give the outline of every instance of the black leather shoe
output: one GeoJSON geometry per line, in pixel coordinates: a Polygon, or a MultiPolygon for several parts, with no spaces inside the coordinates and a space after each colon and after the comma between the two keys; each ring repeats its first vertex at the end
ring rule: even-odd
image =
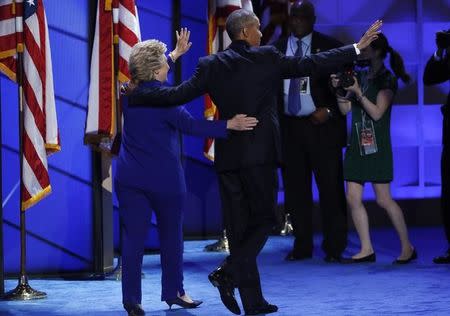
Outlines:
{"type": "Polygon", "coordinates": [[[278,307],[276,305],[268,304],[267,302],[267,304],[250,309],[245,311],[245,315],[249,315],[268,314],[273,313],[278,311],[278,307]]]}
{"type": "Polygon", "coordinates": [[[434,258],[433,261],[436,264],[450,264],[450,251],[447,251],[444,255],[440,256],[434,258]]]}
{"type": "Polygon", "coordinates": [[[416,250],[414,249],[410,257],[406,259],[397,259],[393,261],[393,264],[407,264],[411,262],[413,260],[417,259],[418,256],[416,250]]]}
{"type": "Polygon", "coordinates": [[[360,263],[375,262],[376,260],[376,254],[374,253],[371,254],[360,258],[351,258],[351,263],[360,263]]]}
{"type": "Polygon", "coordinates": [[[298,254],[293,251],[290,251],[285,258],[286,261],[298,261],[302,260],[311,259],[312,257],[312,255],[310,254],[298,254]]]}
{"type": "Polygon", "coordinates": [[[242,313],[237,302],[235,298],[235,294],[234,287],[231,277],[224,272],[222,267],[220,267],[209,274],[208,278],[212,285],[218,288],[221,299],[225,307],[233,313],[239,315],[242,313]]]}
{"type": "Polygon", "coordinates": [[[145,315],[145,312],[140,304],[130,304],[124,303],[123,305],[125,309],[128,313],[128,316],[134,316],[141,315],[145,315]]]}
{"type": "Polygon", "coordinates": [[[198,307],[199,305],[203,303],[203,301],[199,300],[193,300],[193,302],[187,302],[182,299],[179,297],[177,297],[177,298],[169,300],[168,300],[165,302],[169,305],[169,309],[171,309],[172,305],[177,305],[183,308],[189,309],[198,307]]]}

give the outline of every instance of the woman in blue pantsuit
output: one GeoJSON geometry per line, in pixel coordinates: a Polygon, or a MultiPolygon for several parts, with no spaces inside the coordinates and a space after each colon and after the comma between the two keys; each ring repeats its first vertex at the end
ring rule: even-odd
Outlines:
{"type": "MultiPolygon", "coordinates": [[[[141,274],[144,245],[150,224],[152,210],[156,214],[160,242],[162,277],[162,291],[161,300],[166,302],[170,307],[174,304],[187,308],[198,307],[202,302],[191,299],[185,292],[183,286],[183,270],[182,266],[183,240],[182,232],[183,210],[186,194],[186,186],[181,161],[180,132],[196,136],[227,137],[227,129],[238,130],[250,130],[258,123],[255,118],[239,115],[228,121],[195,120],[184,107],[160,108],[153,108],[136,99],[136,95],[143,90],[157,90],[166,81],[169,68],[165,54],[166,45],[156,40],[148,40],[134,46],[130,56],[129,66],[132,79],[123,98],[123,108],[124,122],[122,143],[119,155],[115,180],[115,188],[119,202],[122,230],[122,284],[123,304],[129,315],[145,315],[141,305],[141,274]]],[[[173,61],[190,48],[189,32],[185,29],[180,33],[176,49],[168,57],[173,61]]]]}

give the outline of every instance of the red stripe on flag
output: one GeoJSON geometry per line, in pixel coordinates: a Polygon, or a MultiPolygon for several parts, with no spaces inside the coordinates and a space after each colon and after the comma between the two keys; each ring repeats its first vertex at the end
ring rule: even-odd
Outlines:
{"type": "MultiPolygon", "coordinates": [[[[42,83],[43,81],[43,76],[45,79],[45,55],[42,54],[42,49],[38,45],[34,38],[32,33],[26,24],[24,24],[24,43],[27,50],[31,58],[33,63],[37,69],[42,83]]],[[[40,34],[41,37],[45,36],[45,32],[40,34]]],[[[45,87],[43,84],[43,90],[45,87]]]]}
{"type": "MultiPolygon", "coordinates": [[[[41,0],[37,10],[37,16],[39,21],[40,21],[39,25],[40,43],[40,54],[42,62],[38,64],[38,69],[41,79],[43,89],[42,90],[42,94],[43,98],[42,103],[42,107],[45,114],[46,110],[45,108],[46,104],[46,66],[46,62],[47,58],[46,53],[46,26],[44,22],[45,17],[44,6],[41,0]]],[[[45,135],[44,138],[45,140],[45,135]]]]}
{"type": "Polygon", "coordinates": [[[120,38],[130,46],[132,47],[138,42],[138,38],[136,34],[131,30],[124,25],[123,23],[119,22],[119,30],[120,38]]]}
{"type": "Polygon", "coordinates": [[[16,47],[16,35],[14,32],[13,34],[5,35],[0,37],[0,52],[8,50],[15,49],[16,47]]]}
{"type": "Polygon", "coordinates": [[[135,5],[135,1],[133,0],[120,0],[120,4],[124,7],[134,15],[136,16],[136,12],[135,10],[136,6],[135,5]]]}
{"type": "Polygon", "coordinates": [[[32,198],[30,194],[26,188],[23,184],[23,183],[21,184],[22,190],[22,198],[21,200],[22,202],[30,200],[32,198]]]}
{"type": "Polygon", "coordinates": [[[23,149],[24,159],[26,159],[40,185],[44,189],[50,185],[49,177],[47,170],[43,164],[36,151],[36,150],[27,133],[25,132],[23,135],[23,149]]]}
{"type": "Polygon", "coordinates": [[[121,73],[129,78],[130,78],[130,76],[128,66],[128,62],[121,56],[119,56],[119,70],[121,73]]]}
{"type": "Polygon", "coordinates": [[[12,19],[16,16],[13,14],[13,8],[12,4],[10,4],[6,5],[0,6],[0,20],[12,19]]]}
{"type": "Polygon", "coordinates": [[[23,87],[25,99],[28,106],[34,118],[36,125],[40,132],[43,139],[45,139],[46,135],[46,124],[44,112],[41,109],[38,101],[30,84],[26,75],[23,78],[23,87]]]}

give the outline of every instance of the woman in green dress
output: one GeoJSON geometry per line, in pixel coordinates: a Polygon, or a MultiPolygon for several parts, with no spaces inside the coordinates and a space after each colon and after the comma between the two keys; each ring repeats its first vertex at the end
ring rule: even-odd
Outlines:
{"type": "MultiPolygon", "coordinates": [[[[391,198],[390,185],[393,179],[393,163],[390,130],[391,107],[397,88],[397,78],[409,83],[410,77],[405,71],[404,64],[401,56],[389,46],[386,36],[380,33],[377,39],[371,43],[366,52],[368,67],[358,72],[353,85],[343,89],[346,91],[344,97],[337,92],[337,99],[340,110],[344,115],[352,111],[352,127],[350,144],[346,151],[344,163],[344,176],[347,186],[347,200],[355,226],[361,242],[361,251],[352,257],[352,262],[373,262],[377,260],[370,237],[367,212],[362,202],[363,187],[366,182],[372,183],[378,205],[386,210],[399,236],[401,244],[401,253],[394,262],[398,264],[408,263],[417,258],[416,251],[409,241],[407,228],[402,211],[396,202],[391,198]],[[389,52],[390,58],[390,65],[394,74],[384,66],[384,60],[389,52]]],[[[332,85],[337,88],[341,85],[340,80],[332,74],[332,85]]]]}

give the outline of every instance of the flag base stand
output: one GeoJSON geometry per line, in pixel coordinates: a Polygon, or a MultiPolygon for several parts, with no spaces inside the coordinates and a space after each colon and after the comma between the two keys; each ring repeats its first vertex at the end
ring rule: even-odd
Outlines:
{"type": "Polygon", "coordinates": [[[19,282],[16,288],[6,293],[1,299],[4,300],[27,300],[42,299],[47,297],[47,293],[35,290],[28,284],[28,280],[27,276],[23,275],[19,278],[19,282]]]}

